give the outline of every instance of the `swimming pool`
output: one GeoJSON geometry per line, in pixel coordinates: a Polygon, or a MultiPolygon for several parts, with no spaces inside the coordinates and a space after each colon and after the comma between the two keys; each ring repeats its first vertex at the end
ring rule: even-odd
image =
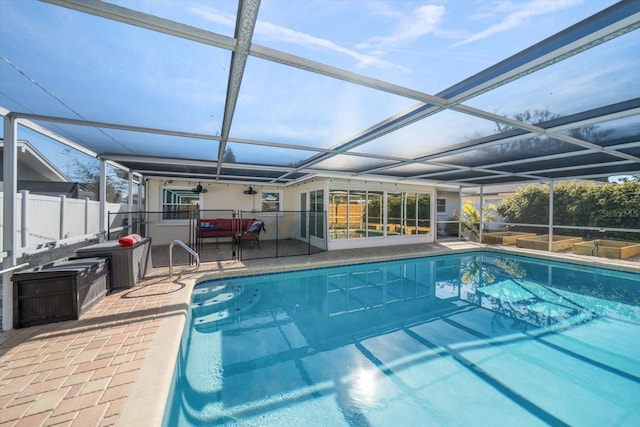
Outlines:
{"type": "Polygon", "coordinates": [[[640,415],[640,275],[578,266],[524,257],[479,252],[208,281],[195,285],[191,309],[176,366],[174,386],[167,405],[164,421],[166,426],[240,425],[280,426],[495,425],[636,425],[640,415]]]}

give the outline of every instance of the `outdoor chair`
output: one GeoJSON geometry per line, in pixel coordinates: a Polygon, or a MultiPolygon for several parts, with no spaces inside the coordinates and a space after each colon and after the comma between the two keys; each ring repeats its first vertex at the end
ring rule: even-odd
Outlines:
{"type": "Polygon", "coordinates": [[[236,233],[236,238],[238,246],[245,240],[253,241],[260,248],[259,238],[262,231],[266,232],[265,226],[263,221],[255,221],[249,225],[246,231],[242,232],[236,233]]]}

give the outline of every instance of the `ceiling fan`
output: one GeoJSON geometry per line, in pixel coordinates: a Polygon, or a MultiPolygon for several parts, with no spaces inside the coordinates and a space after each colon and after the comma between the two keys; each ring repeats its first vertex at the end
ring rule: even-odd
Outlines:
{"type": "Polygon", "coordinates": [[[201,185],[201,183],[197,183],[199,184],[194,188],[192,190],[193,192],[198,193],[207,193],[208,190],[201,185]]]}
{"type": "Polygon", "coordinates": [[[249,186],[249,188],[243,191],[244,194],[251,195],[257,194],[257,190],[256,192],[252,187],[253,186],[249,186]]]}

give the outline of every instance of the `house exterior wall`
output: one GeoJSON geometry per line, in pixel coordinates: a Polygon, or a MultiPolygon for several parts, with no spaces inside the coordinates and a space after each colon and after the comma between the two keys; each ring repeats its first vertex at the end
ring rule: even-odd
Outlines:
{"type": "MultiPolygon", "coordinates": [[[[289,196],[290,192],[274,186],[262,185],[253,185],[256,194],[243,194],[248,187],[246,185],[229,183],[208,183],[204,182],[200,185],[208,191],[200,194],[200,208],[203,212],[203,217],[214,216],[221,216],[228,217],[231,210],[241,210],[245,216],[254,213],[256,219],[266,218],[275,214],[261,212],[261,191],[279,191],[282,202],[281,210],[292,210],[293,202],[289,196]]],[[[147,226],[148,234],[153,237],[153,245],[168,245],[174,240],[181,240],[188,243],[189,237],[189,220],[162,220],[162,194],[164,188],[182,189],[187,190],[195,188],[199,182],[174,180],[170,182],[156,179],[147,179],[146,184],[147,204],[146,209],[150,214],[147,226]]],[[[269,239],[270,227],[267,227],[267,234],[262,238],[269,239]]]]}
{"type": "MultiPolygon", "coordinates": [[[[326,178],[315,178],[308,181],[281,187],[269,185],[252,185],[257,194],[249,195],[242,193],[247,189],[246,185],[227,183],[201,183],[209,191],[200,194],[201,210],[218,210],[222,211],[241,210],[244,216],[253,212],[256,219],[264,220],[267,225],[275,221],[275,213],[261,211],[261,191],[280,192],[280,210],[288,212],[308,211],[309,196],[307,195],[307,206],[301,206],[301,193],[323,190],[325,215],[324,224],[324,237],[328,235],[327,212],[329,208],[329,195],[332,190],[375,191],[383,194],[385,202],[387,194],[399,192],[429,194],[431,198],[430,231],[424,234],[406,235],[386,235],[373,237],[336,239],[327,236],[326,241],[329,250],[336,249],[367,247],[373,245],[382,246],[434,242],[438,220],[448,220],[456,212],[460,211],[458,193],[447,193],[447,211],[444,217],[436,211],[436,187],[366,180],[326,178]]],[[[165,245],[176,239],[187,242],[189,238],[189,220],[162,220],[160,213],[162,209],[162,192],[165,187],[188,189],[194,188],[198,182],[173,180],[171,182],[149,179],[147,183],[147,211],[157,212],[156,218],[151,220],[148,225],[149,235],[153,236],[153,245],[165,245]]],[[[276,238],[273,234],[274,227],[267,226],[267,234],[262,238],[267,239],[276,238]]],[[[316,240],[315,244],[324,246],[324,238],[316,240]]],[[[277,218],[284,221],[289,213],[282,214],[277,218]]]]}

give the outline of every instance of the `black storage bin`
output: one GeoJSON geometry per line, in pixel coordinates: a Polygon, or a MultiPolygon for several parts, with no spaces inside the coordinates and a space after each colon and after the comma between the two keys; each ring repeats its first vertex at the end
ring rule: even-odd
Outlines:
{"type": "Polygon", "coordinates": [[[67,320],[77,320],[82,313],[106,294],[109,287],[109,260],[105,258],[70,259],[66,258],[13,274],[14,322],[14,327],[19,328],[67,320]]]}

